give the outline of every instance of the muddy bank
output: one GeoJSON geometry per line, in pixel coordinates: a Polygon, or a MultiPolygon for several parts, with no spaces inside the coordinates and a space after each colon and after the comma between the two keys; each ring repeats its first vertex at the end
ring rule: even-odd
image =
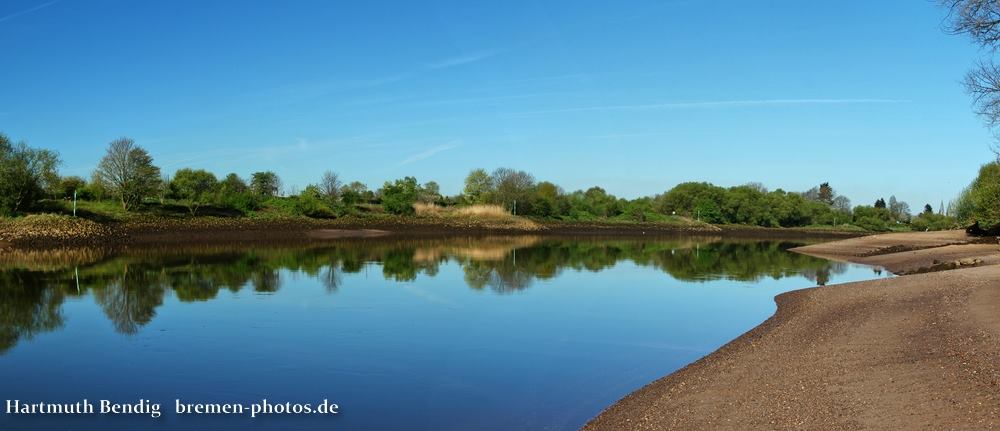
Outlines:
{"type": "Polygon", "coordinates": [[[452,235],[529,235],[594,236],[702,235],[755,238],[798,238],[825,239],[858,236],[857,232],[799,229],[772,229],[731,226],[722,227],[704,224],[685,226],[650,223],[586,223],[541,221],[518,218],[510,220],[483,220],[422,217],[383,217],[377,218],[347,217],[335,220],[297,219],[262,219],[203,217],[193,218],[140,218],[123,222],[98,223],[90,220],[61,217],[39,216],[27,222],[0,221],[0,248],[33,249],[76,247],[113,247],[141,245],[236,243],[252,243],[326,241],[363,237],[436,237],[452,235]]]}
{"type": "Polygon", "coordinates": [[[858,262],[882,262],[903,273],[935,260],[944,262],[959,256],[980,256],[978,266],[795,291],[777,296],[778,311],[767,321],[711,354],[626,396],[590,422],[585,430],[734,429],[990,429],[1000,427],[1000,316],[1000,266],[988,264],[999,260],[1000,246],[982,243],[959,232],[880,235],[801,247],[800,252],[858,262]]]}
{"type": "Polygon", "coordinates": [[[994,237],[970,237],[963,231],[943,231],[941,232],[917,232],[876,235],[805,246],[791,249],[800,253],[834,260],[851,262],[882,267],[898,275],[921,273],[975,266],[982,266],[1000,263],[1000,242],[994,237]]]}

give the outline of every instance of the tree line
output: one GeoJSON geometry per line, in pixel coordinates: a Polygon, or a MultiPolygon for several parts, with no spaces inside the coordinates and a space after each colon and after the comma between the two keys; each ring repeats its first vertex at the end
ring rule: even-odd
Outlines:
{"type": "Polygon", "coordinates": [[[508,168],[474,169],[466,176],[461,194],[445,197],[436,182],[419,183],[413,176],[386,182],[374,191],[359,181],[344,184],[337,173],[329,171],[300,191],[285,193],[280,176],[272,171],[254,172],[245,177],[233,172],[221,178],[203,169],[181,168],[169,176],[163,174],[148,152],[128,137],[112,141],[90,179],[58,175],[59,157],[53,151],[31,148],[23,142],[16,144],[0,133],[0,215],[8,216],[32,211],[41,200],[75,198],[92,201],[114,202],[123,212],[140,211],[153,204],[183,205],[194,216],[204,212],[205,207],[241,215],[276,213],[321,218],[332,218],[359,212],[373,211],[412,216],[418,203],[441,206],[497,205],[514,215],[572,221],[656,222],[685,217],[708,223],[782,227],[854,225],[869,230],[882,231],[905,225],[919,230],[952,228],[958,220],[976,222],[985,227],[1000,225],[997,208],[990,207],[990,179],[1000,175],[995,166],[984,168],[986,180],[980,179],[947,207],[934,212],[929,203],[920,214],[912,215],[909,205],[891,196],[888,201],[879,199],[871,205],[855,206],[826,182],[801,193],[770,189],[757,182],[727,188],[704,182],[684,182],[658,195],[629,199],[617,197],[598,186],[569,192],[553,182],[536,180],[529,172],[508,168]]]}

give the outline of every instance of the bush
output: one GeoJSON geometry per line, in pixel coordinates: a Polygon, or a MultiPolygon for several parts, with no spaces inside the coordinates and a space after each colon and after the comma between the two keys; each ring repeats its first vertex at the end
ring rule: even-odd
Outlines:
{"type": "Polygon", "coordinates": [[[877,217],[869,216],[865,216],[863,217],[856,217],[853,224],[866,230],[880,232],[889,231],[889,226],[887,222],[877,217]]]}
{"type": "Polygon", "coordinates": [[[926,212],[917,216],[912,219],[910,225],[913,230],[922,231],[947,230],[955,227],[956,223],[956,219],[952,217],[941,214],[928,213],[926,212]]]}
{"type": "Polygon", "coordinates": [[[309,185],[295,200],[295,210],[297,214],[315,218],[331,218],[335,217],[334,211],[327,205],[323,194],[318,187],[314,185],[309,185]]]}
{"type": "Polygon", "coordinates": [[[413,206],[417,199],[418,191],[418,184],[415,178],[411,177],[407,177],[403,179],[397,179],[394,183],[386,182],[381,191],[382,201],[382,205],[385,211],[393,214],[406,215],[410,215],[414,214],[415,210],[413,206]]]}
{"type": "Polygon", "coordinates": [[[987,232],[1000,232],[1000,164],[993,162],[982,166],[977,177],[960,200],[965,202],[958,207],[967,206],[967,208],[960,208],[960,214],[964,212],[966,217],[964,221],[970,224],[977,224],[983,230],[987,232]]]}
{"type": "Polygon", "coordinates": [[[44,191],[59,179],[55,168],[59,163],[58,157],[52,151],[29,148],[25,143],[12,144],[5,135],[0,134],[0,216],[17,214],[26,210],[33,206],[36,202],[44,197],[44,191]]]}
{"type": "Polygon", "coordinates": [[[263,211],[264,215],[273,216],[290,216],[301,215],[301,213],[297,203],[297,198],[270,197],[263,201],[261,208],[263,211]]]}
{"type": "Polygon", "coordinates": [[[680,184],[657,198],[656,209],[665,214],[675,213],[694,218],[698,216],[702,221],[713,222],[722,222],[722,209],[726,195],[726,189],[707,183],[688,182],[680,184]]]}
{"type": "Polygon", "coordinates": [[[57,189],[53,192],[60,198],[64,198],[68,199],[73,197],[75,192],[80,200],[85,198],[80,195],[82,195],[87,186],[86,182],[83,178],[76,176],[71,176],[60,179],[57,189]]]}
{"type": "Polygon", "coordinates": [[[203,170],[194,170],[189,168],[185,168],[177,171],[174,177],[170,183],[169,188],[174,195],[184,201],[192,215],[195,215],[199,207],[209,202],[218,187],[218,182],[215,176],[210,172],[203,170]]]}
{"type": "Polygon", "coordinates": [[[229,193],[221,195],[218,202],[221,206],[237,210],[246,215],[251,213],[260,209],[260,202],[256,196],[248,192],[241,193],[229,193]]]}

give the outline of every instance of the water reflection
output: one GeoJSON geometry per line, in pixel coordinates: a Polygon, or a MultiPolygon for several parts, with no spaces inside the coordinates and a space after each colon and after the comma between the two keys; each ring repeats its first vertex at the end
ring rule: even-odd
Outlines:
{"type": "Polygon", "coordinates": [[[211,301],[222,290],[237,292],[248,289],[261,294],[278,292],[282,286],[282,272],[300,273],[319,280],[330,294],[338,292],[345,275],[380,269],[384,279],[408,283],[420,277],[435,277],[442,263],[456,263],[464,273],[464,282],[472,289],[508,294],[529,289],[536,280],[553,279],[564,271],[601,271],[626,261],[660,270],[674,279],[695,282],[723,279],[744,281],[800,275],[822,286],[834,275],[846,272],[847,265],[787,252],[801,242],[724,240],[719,238],[633,239],[558,239],[524,236],[520,237],[464,238],[409,241],[369,239],[293,248],[228,249],[223,247],[149,249],[120,252],[101,250],[8,253],[0,258],[0,354],[37,334],[58,329],[65,323],[60,308],[67,297],[92,297],[119,333],[131,336],[153,320],[169,292],[181,302],[211,301]]]}

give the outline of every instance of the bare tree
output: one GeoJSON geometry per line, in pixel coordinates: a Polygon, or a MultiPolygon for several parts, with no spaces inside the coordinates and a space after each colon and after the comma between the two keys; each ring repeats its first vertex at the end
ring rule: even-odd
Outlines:
{"type": "Polygon", "coordinates": [[[832,206],[836,209],[845,212],[851,212],[851,204],[850,199],[845,196],[841,196],[834,197],[832,206]]]}
{"type": "Polygon", "coordinates": [[[984,118],[988,126],[993,127],[1000,123],[1000,67],[990,61],[983,60],[973,69],[967,73],[964,82],[965,89],[973,97],[973,105],[976,113],[984,118]]]}
{"type": "Polygon", "coordinates": [[[994,0],[940,0],[941,4],[949,9],[948,18],[949,24],[947,30],[953,34],[967,34],[982,47],[995,50],[1000,42],[1000,3],[994,0]]]}
{"type": "Polygon", "coordinates": [[[888,207],[894,218],[897,220],[905,222],[909,222],[911,217],[909,204],[904,201],[898,201],[894,195],[889,198],[888,207]]]}
{"type": "Polygon", "coordinates": [[[341,188],[342,184],[337,173],[330,171],[326,171],[323,176],[319,185],[324,197],[331,202],[336,202],[339,198],[341,188]]]}
{"type": "Polygon", "coordinates": [[[757,182],[747,182],[744,186],[763,194],[767,194],[769,191],[767,187],[763,183],[757,182]]]}
{"type": "Polygon", "coordinates": [[[527,200],[530,190],[534,185],[534,177],[525,171],[519,171],[509,168],[497,168],[492,175],[492,183],[494,184],[496,197],[499,202],[506,207],[516,212],[517,201],[519,200],[523,202],[527,200]]]}
{"type": "MultiPolygon", "coordinates": [[[[939,0],[942,5],[948,9],[947,24],[946,30],[952,34],[968,34],[978,45],[994,54],[1000,45],[1000,2],[993,0],[939,0]]],[[[990,59],[984,59],[968,72],[964,81],[964,87],[972,97],[975,112],[984,119],[988,127],[992,128],[1000,125],[1000,67],[990,59]]],[[[994,143],[991,148],[1000,163],[1000,146],[994,143]]]]}
{"type": "Polygon", "coordinates": [[[142,199],[155,193],[161,181],[159,168],[152,164],[152,159],[146,150],[140,147],[131,138],[120,138],[110,143],[106,154],[98,166],[96,173],[104,184],[115,194],[119,197],[123,210],[129,210],[141,203],[142,199]]]}

